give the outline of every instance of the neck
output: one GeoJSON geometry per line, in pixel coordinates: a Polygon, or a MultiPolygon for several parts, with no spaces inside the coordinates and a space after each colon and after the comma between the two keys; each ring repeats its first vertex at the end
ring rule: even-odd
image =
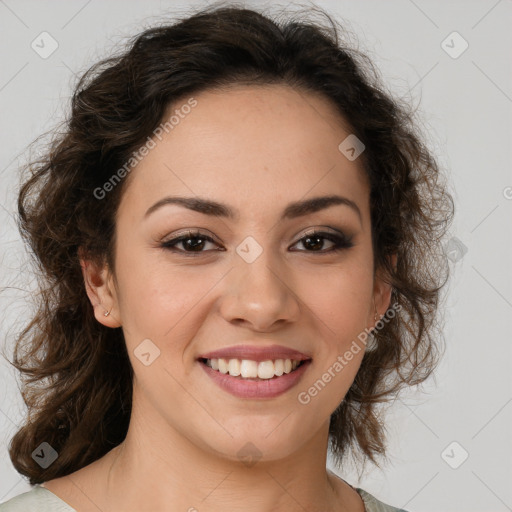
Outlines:
{"type": "Polygon", "coordinates": [[[130,424],[126,439],[105,457],[106,469],[108,476],[105,480],[104,498],[107,510],[169,510],[170,504],[173,510],[218,512],[228,510],[235,512],[283,512],[311,510],[329,510],[334,511],[361,510],[361,500],[352,488],[326,470],[326,460],[328,436],[328,422],[310,439],[287,457],[277,460],[251,459],[251,448],[247,447],[248,455],[241,460],[229,460],[210,450],[200,448],[185,435],[170,428],[161,416],[139,408],[134,400],[130,424]]]}

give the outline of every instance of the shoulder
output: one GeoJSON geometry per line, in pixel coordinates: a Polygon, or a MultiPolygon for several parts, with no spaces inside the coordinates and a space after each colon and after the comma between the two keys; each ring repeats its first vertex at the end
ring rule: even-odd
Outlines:
{"type": "Polygon", "coordinates": [[[356,490],[360,495],[365,505],[366,512],[408,512],[406,511],[386,504],[382,502],[377,499],[372,495],[366,491],[357,487],[356,490]]]}
{"type": "Polygon", "coordinates": [[[0,504],[0,512],[77,512],[45,487],[35,486],[32,490],[19,495],[12,498],[6,502],[0,504]]]}

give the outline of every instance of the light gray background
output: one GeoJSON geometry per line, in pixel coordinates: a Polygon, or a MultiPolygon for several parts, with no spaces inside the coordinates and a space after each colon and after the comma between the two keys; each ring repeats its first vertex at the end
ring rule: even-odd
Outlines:
{"type": "MultiPolygon", "coordinates": [[[[511,42],[512,0],[442,2],[419,0],[367,1],[315,1],[339,18],[343,18],[380,69],[388,86],[400,96],[411,95],[420,105],[420,114],[431,144],[450,179],[458,213],[451,232],[468,250],[461,259],[452,263],[453,275],[446,299],[446,355],[433,380],[395,403],[388,417],[390,465],[367,472],[360,481],[350,466],[340,473],[346,480],[377,495],[380,499],[413,512],[466,511],[512,511],[512,446],[511,325],[512,291],[510,270],[512,239],[511,115],[512,97],[511,42]],[[455,30],[470,44],[458,58],[449,57],[440,44],[455,30]],[[450,467],[458,464],[466,451],[470,457],[456,469],[450,467]]],[[[26,256],[13,220],[18,180],[16,170],[26,154],[23,149],[37,136],[57,124],[67,104],[75,74],[84,70],[124,37],[134,35],[166,11],[171,13],[208,2],[121,1],[79,1],[57,2],[0,0],[0,29],[2,64],[0,71],[0,98],[2,137],[0,156],[1,288],[0,300],[1,338],[8,351],[16,329],[26,321],[28,310],[21,291],[9,287],[34,290],[34,282],[25,264],[26,256]],[[42,59],[31,47],[31,43],[42,31],[48,31],[60,46],[48,59],[42,59]]],[[[0,369],[0,502],[31,488],[14,470],[7,455],[7,444],[25,415],[13,371],[3,360],[0,369]]],[[[459,39],[447,39],[454,52],[461,48],[459,39]]],[[[254,1],[245,4],[259,6],[268,4],[254,1]]],[[[293,9],[294,2],[279,4],[293,9]]]]}

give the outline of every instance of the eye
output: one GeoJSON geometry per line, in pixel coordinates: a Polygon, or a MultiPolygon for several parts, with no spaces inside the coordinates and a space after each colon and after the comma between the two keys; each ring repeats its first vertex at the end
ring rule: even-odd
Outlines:
{"type": "MultiPolygon", "coordinates": [[[[339,251],[353,247],[352,238],[344,235],[338,235],[330,232],[318,231],[311,231],[304,236],[294,245],[301,244],[307,249],[298,252],[314,252],[322,254],[339,251]],[[333,245],[326,250],[323,248],[326,240],[333,245]]],[[[186,254],[190,256],[198,256],[202,253],[210,251],[204,249],[210,243],[219,246],[212,237],[198,231],[195,232],[189,231],[187,233],[176,237],[161,243],[161,247],[172,251],[186,254]]],[[[295,252],[298,249],[290,249],[295,252]]],[[[218,251],[226,249],[219,248],[218,251]]]]}
{"type": "Polygon", "coordinates": [[[305,247],[311,249],[301,252],[306,252],[329,253],[339,251],[353,247],[352,238],[344,235],[337,235],[333,233],[320,231],[313,231],[308,233],[294,245],[301,244],[305,247]],[[325,240],[326,240],[333,244],[328,250],[321,250],[324,246],[325,240]]]}
{"type": "Polygon", "coordinates": [[[210,236],[197,232],[193,232],[189,231],[188,233],[176,237],[167,241],[161,243],[161,247],[177,252],[187,253],[189,255],[193,256],[201,254],[206,244],[211,243],[217,245],[215,241],[210,236]],[[176,247],[181,245],[182,249],[176,247]]]}

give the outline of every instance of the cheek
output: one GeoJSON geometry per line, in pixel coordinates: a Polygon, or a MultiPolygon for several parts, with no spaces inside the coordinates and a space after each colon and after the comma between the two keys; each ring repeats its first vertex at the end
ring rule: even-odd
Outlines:
{"type": "Polygon", "coordinates": [[[187,267],[171,266],[164,253],[152,255],[145,251],[119,253],[117,261],[119,290],[118,301],[127,344],[132,346],[147,338],[153,340],[158,346],[175,353],[186,343],[185,332],[189,338],[194,335],[191,329],[198,329],[200,322],[198,316],[202,315],[208,302],[208,293],[222,278],[225,273],[214,270],[203,270],[199,267],[187,267]],[[179,342],[183,337],[183,343],[179,342]]]}
{"type": "Polygon", "coordinates": [[[352,335],[364,329],[366,325],[368,312],[371,306],[373,283],[371,268],[354,261],[352,263],[337,267],[331,267],[327,271],[317,274],[313,283],[310,279],[301,278],[302,298],[316,316],[324,322],[328,332],[333,336],[343,339],[348,335],[352,335]]]}
{"type": "Polygon", "coordinates": [[[350,387],[360,366],[366,348],[364,342],[367,337],[368,312],[371,308],[373,281],[370,268],[357,264],[331,269],[328,276],[317,276],[316,286],[309,287],[306,303],[311,313],[316,334],[317,357],[311,374],[302,387],[303,399],[299,398],[299,402],[304,404],[314,402],[313,407],[317,407],[330,413],[337,407],[350,387]]]}

